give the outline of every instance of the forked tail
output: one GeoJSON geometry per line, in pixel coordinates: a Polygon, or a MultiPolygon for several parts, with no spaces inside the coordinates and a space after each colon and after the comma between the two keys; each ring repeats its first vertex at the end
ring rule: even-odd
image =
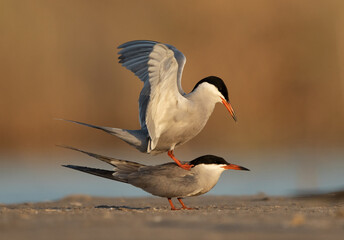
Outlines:
{"type": "Polygon", "coordinates": [[[114,175],[115,171],[112,171],[100,169],[86,167],[73,165],[62,165],[62,166],[76,170],[90,174],[101,177],[109,179],[118,181],[127,183],[128,182],[123,179],[119,178],[115,176],[114,175]]]}
{"type": "Polygon", "coordinates": [[[63,119],[55,119],[58,120],[62,120],[74,123],[93,128],[98,129],[99,129],[117,137],[138,149],[139,151],[143,152],[147,152],[148,141],[149,137],[148,136],[148,132],[144,130],[129,130],[117,128],[105,127],[94,125],[76,121],[63,119]]]}

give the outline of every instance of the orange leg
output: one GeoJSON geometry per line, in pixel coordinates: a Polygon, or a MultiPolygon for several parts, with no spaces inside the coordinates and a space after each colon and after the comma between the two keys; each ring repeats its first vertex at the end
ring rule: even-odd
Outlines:
{"type": "Polygon", "coordinates": [[[181,210],[176,208],[175,207],[172,202],[170,197],[169,199],[168,197],[168,200],[171,206],[171,210],[181,210]]]}
{"type": "Polygon", "coordinates": [[[194,208],[189,208],[183,203],[181,198],[177,198],[181,205],[182,205],[182,209],[190,210],[194,210],[194,208]]]}
{"type": "Polygon", "coordinates": [[[190,165],[186,163],[187,164],[181,164],[179,160],[175,158],[173,154],[173,150],[169,150],[168,152],[168,156],[172,158],[176,163],[178,166],[186,170],[190,170],[193,165],[190,165]]]}

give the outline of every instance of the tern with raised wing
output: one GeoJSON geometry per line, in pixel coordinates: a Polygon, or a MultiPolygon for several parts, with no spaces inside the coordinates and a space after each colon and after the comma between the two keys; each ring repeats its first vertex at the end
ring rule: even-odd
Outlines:
{"type": "Polygon", "coordinates": [[[78,151],[105,162],[113,166],[114,170],[106,170],[86,167],[73,165],[62,165],[65,167],[77,170],[105,178],[133,185],[153,195],[161,197],[167,198],[171,206],[171,210],[178,210],[172,203],[172,198],[177,198],[183,209],[190,209],[183,203],[182,198],[201,195],[211,190],[217,183],[222,172],[229,169],[238,170],[244,170],[249,171],[249,169],[233,164],[231,164],[222,158],[212,155],[206,155],[197,158],[187,163],[191,166],[190,171],[186,171],[179,167],[173,162],[163,164],[154,166],[149,166],[134,162],[112,158],[88,152],[70,147],[65,147],[67,148],[78,151]]]}
{"type": "Polygon", "coordinates": [[[144,84],[139,97],[139,117],[141,129],[137,130],[131,130],[116,128],[98,126],[71,120],[66,120],[68,121],[99,129],[116,136],[145,153],[154,154],[165,152],[182,168],[189,170],[192,167],[187,163],[182,165],[179,160],[175,158],[173,152],[176,147],[185,143],[197,135],[204,127],[214,109],[216,103],[223,103],[236,122],[236,117],[233,109],[229,101],[227,88],[224,82],[221,78],[214,76],[207,77],[198,82],[190,93],[186,94],[182,89],[181,84],[182,73],[186,60],[185,56],[173,46],[153,41],[138,40],[125,43],[119,46],[119,62],[125,67],[134,73],[144,84]]]}

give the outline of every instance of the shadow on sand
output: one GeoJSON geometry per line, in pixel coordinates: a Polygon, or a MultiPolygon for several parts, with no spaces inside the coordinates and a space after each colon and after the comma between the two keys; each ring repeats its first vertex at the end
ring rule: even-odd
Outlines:
{"type": "Polygon", "coordinates": [[[95,208],[98,208],[103,209],[101,208],[108,209],[123,210],[146,210],[151,208],[149,207],[138,207],[122,206],[114,206],[102,205],[98,205],[100,206],[95,206],[95,208]]]}

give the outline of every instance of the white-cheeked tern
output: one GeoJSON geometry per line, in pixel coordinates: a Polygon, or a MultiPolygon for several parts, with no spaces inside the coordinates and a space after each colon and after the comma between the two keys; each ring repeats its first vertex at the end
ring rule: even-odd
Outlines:
{"type": "Polygon", "coordinates": [[[197,158],[187,163],[191,166],[190,171],[186,171],[179,167],[173,162],[163,164],[154,166],[149,166],[134,162],[112,158],[88,152],[74,148],[64,146],[67,148],[81,152],[105,162],[113,166],[114,170],[107,170],[71,165],[63,165],[63,166],[105,178],[130,184],[139,188],[153,195],[161,197],[167,198],[171,206],[171,210],[177,210],[170,199],[176,197],[181,204],[183,209],[190,209],[182,202],[182,198],[201,195],[211,190],[216,184],[222,172],[229,169],[238,170],[243,170],[250,171],[247,168],[229,163],[222,158],[212,155],[206,155],[197,158]]]}
{"type": "Polygon", "coordinates": [[[186,60],[185,56],[173,46],[153,41],[138,40],[125,43],[119,46],[119,62],[125,67],[134,73],[144,84],[139,97],[139,117],[141,129],[137,130],[129,130],[117,128],[97,126],[76,121],[68,120],[68,121],[102,130],[116,136],[145,153],[154,154],[165,152],[181,167],[188,170],[192,167],[188,164],[182,164],[174,156],[173,151],[175,147],[183,144],[197,135],[204,127],[214,109],[216,103],[222,102],[236,122],[236,117],[233,109],[229,101],[227,88],[224,82],[221,78],[213,76],[206,77],[197,83],[191,92],[187,94],[182,90],[181,83],[182,73],[186,60]]]}

